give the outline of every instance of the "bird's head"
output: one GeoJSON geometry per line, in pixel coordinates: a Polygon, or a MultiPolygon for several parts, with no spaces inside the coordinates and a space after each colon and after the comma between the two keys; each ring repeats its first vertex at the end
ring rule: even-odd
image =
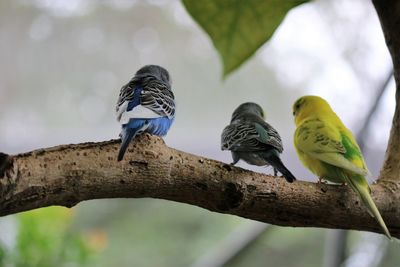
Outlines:
{"type": "Polygon", "coordinates": [[[314,96],[310,95],[311,96],[304,96],[298,99],[297,99],[293,105],[293,115],[295,120],[295,124],[298,126],[301,122],[310,117],[316,115],[322,115],[325,113],[331,113],[333,112],[330,106],[327,101],[322,98],[318,96],[314,96]]]}
{"type": "Polygon", "coordinates": [[[164,68],[160,66],[156,65],[146,65],[139,69],[136,73],[134,79],[142,79],[147,77],[151,77],[151,76],[164,82],[164,83],[171,84],[170,76],[168,71],[164,68]]]}
{"type": "Polygon", "coordinates": [[[251,102],[247,102],[238,106],[233,112],[231,121],[233,121],[239,118],[245,114],[254,114],[263,118],[264,120],[264,113],[262,108],[258,104],[251,102]]]}

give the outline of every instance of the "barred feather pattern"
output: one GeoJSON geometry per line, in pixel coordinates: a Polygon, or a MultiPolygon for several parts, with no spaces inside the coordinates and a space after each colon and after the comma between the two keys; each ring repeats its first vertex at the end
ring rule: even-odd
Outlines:
{"type": "Polygon", "coordinates": [[[166,116],[169,118],[173,118],[175,115],[175,104],[173,92],[170,90],[170,86],[168,84],[161,82],[157,80],[153,80],[143,87],[141,98],[141,105],[148,108],[152,110],[156,113],[162,116],[166,116]]]}
{"type": "Polygon", "coordinates": [[[117,101],[116,108],[117,113],[118,111],[121,106],[125,101],[129,101],[133,100],[134,94],[134,87],[130,86],[130,83],[129,83],[125,85],[120,89],[120,93],[117,101]]]}
{"type": "Polygon", "coordinates": [[[248,122],[241,120],[236,120],[226,127],[225,128],[221,136],[221,150],[242,151],[261,151],[265,150],[265,146],[267,145],[271,146],[281,153],[282,153],[283,149],[282,141],[280,136],[276,130],[271,126],[267,123],[259,124],[266,132],[268,137],[266,140],[262,139],[260,134],[257,130],[256,123],[248,122]]]}
{"type": "Polygon", "coordinates": [[[144,77],[135,77],[127,84],[122,87],[119,96],[116,107],[117,114],[123,104],[127,101],[132,101],[135,96],[135,90],[133,90],[139,86],[142,87],[140,98],[140,105],[149,109],[153,111],[157,114],[161,116],[166,116],[171,119],[175,117],[175,106],[174,95],[171,89],[169,84],[162,81],[151,75],[148,75],[144,77]]]}

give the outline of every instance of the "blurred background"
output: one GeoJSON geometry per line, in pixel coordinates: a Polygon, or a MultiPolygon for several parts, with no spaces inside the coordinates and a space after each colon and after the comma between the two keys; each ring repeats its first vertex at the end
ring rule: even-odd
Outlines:
{"type": "MultiPolygon", "coordinates": [[[[173,148],[226,162],[231,162],[230,153],[220,151],[220,132],[229,122],[232,110],[245,101],[255,101],[265,109],[267,119],[281,134],[285,147],[282,160],[302,180],[316,181],[315,177],[302,167],[295,154],[292,144],[294,128],[291,112],[291,104],[303,94],[317,94],[327,99],[348,127],[359,136],[370,169],[376,177],[383,160],[394,108],[394,82],[391,77],[392,65],[375,10],[368,0],[320,0],[299,6],[289,13],[270,41],[236,72],[222,81],[222,66],[209,38],[195,23],[178,0],[1,0],[0,6],[0,151],[13,154],[56,145],[89,141],[100,141],[117,138],[120,130],[113,114],[120,87],[127,82],[140,67],[146,64],[160,64],[170,71],[177,103],[177,118],[165,141],[173,148]]],[[[49,208],[0,218],[0,266],[209,266],[372,266],[397,266],[400,259],[396,245],[375,234],[311,228],[298,228],[270,226],[233,216],[214,213],[189,205],[154,199],[116,199],[87,201],[71,209],[49,208]]],[[[269,168],[253,168],[241,162],[241,167],[272,174],[269,168]]]]}

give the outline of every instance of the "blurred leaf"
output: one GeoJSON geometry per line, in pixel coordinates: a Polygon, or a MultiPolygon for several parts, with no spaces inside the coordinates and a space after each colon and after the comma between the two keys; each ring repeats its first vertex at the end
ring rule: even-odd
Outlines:
{"type": "Polygon", "coordinates": [[[6,253],[4,249],[1,245],[0,243],[0,267],[2,267],[6,265],[5,263],[6,253]]]}
{"type": "Polygon", "coordinates": [[[211,38],[222,59],[224,66],[224,76],[228,75],[256,52],[258,48],[264,44],[272,35],[290,9],[302,3],[308,2],[308,0],[209,0],[205,0],[201,1],[195,0],[182,0],[187,10],[192,16],[208,34],[211,38]]]}
{"type": "Polygon", "coordinates": [[[19,231],[17,240],[18,254],[19,252],[20,265],[24,266],[28,261],[31,266],[49,266],[57,261],[56,257],[58,257],[57,252],[62,244],[63,238],[62,234],[66,229],[70,222],[71,218],[71,212],[67,209],[55,207],[45,208],[24,213],[18,216],[19,226],[19,231]]]}
{"type": "Polygon", "coordinates": [[[16,245],[16,250],[14,260],[16,266],[43,267],[66,266],[73,262],[75,266],[84,266],[88,259],[88,256],[93,252],[89,248],[83,237],[77,233],[71,232],[69,228],[73,218],[73,212],[69,209],[58,207],[49,207],[23,213],[18,215],[19,228],[16,245]]]}
{"type": "Polygon", "coordinates": [[[108,243],[108,237],[107,232],[101,229],[96,229],[86,233],[85,238],[87,244],[90,249],[94,251],[102,251],[107,247],[108,243]]]}

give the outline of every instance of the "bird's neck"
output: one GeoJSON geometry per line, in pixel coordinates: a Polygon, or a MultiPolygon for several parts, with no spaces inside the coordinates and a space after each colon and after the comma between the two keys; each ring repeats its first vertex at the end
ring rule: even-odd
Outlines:
{"type": "Polygon", "coordinates": [[[331,109],[327,110],[321,109],[317,111],[315,110],[309,110],[305,112],[304,112],[295,118],[295,122],[296,126],[298,126],[302,124],[306,121],[313,120],[318,120],[330,122],[338,126],[344,126],[342,122],[335,112],[334,113],[331,109]]]}

